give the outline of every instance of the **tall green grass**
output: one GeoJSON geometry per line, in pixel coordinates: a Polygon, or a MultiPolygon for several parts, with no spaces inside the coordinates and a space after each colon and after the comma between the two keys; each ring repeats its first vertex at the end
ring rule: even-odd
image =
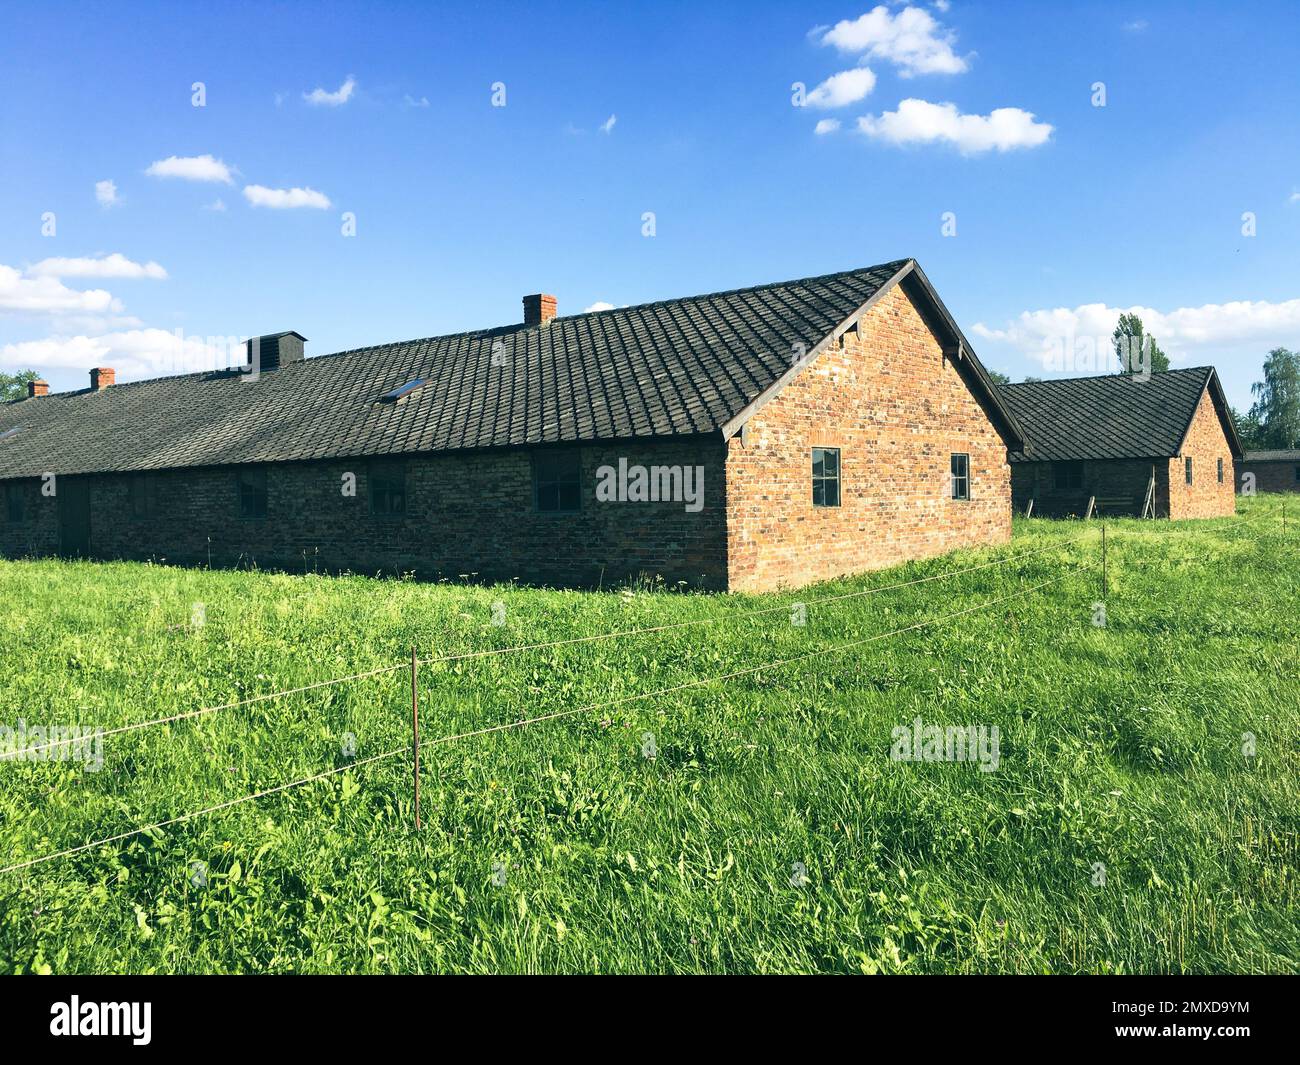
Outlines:
{"type": "MultiPolygon", "coordinates": [[[[123,725],[401,662],[415,644],[424,658],[694,620],[705,623],[662,632],[421,667],[423,831],[413,830],[409,758],[380,761],[184,823],[0,876],[0,963],[7,971],[476,972],[1109,972],[1298,971],[1300,702],[1297,529],[1281,527],[1276,496],[1242,501],[1249,523],[1108,521],[1106,627],[1092,623],[1100,596],[1100,523],[1017,521],[1013,543],[771,597],[676,594],[645,587],[597,593],[58,561],[0,561],[0,723],[123,725]],[[998,726],[1000,766],[891,761],[891,731],[920,717],[928,724],[998,726]],[[436,739],[740,671],[823,648],[829,653],[707,685],[441,745],[436,739]],[[951,571],[1027,550],[1033,557],[944,579],[818,605],[814,600],[951,571]],[[828,650],[1006,597],[991,607],[846,650],[828,650]],[[806,625],[755,609],[809,602],[806,625]]],[[[409,743],[409,675],[400,671],[107,738],[100,773],[75,762],[0,761],[0,865],[22,862],[349,764],[345,737],[356,736],[356,760],[409,743]]]]}

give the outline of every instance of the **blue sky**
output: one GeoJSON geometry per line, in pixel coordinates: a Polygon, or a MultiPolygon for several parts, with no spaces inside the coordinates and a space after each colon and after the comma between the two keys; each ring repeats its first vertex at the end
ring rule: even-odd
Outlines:
{"type": "Polygon", "coordinates": [[[1176,365],[1217,364],[1234,403],[1243,407],[1269,347],[1300,347],[1300,13],[1293,4],[952,3],[940,4],[811,3],[182,5],[13,3],[0,10],[0,369],[37,368],[57,390],[84,386],[90,365],[117,366],[120,380],[174,373],[201,357],[173,340],[297,330],[309,337],[308,354],[518,321],[524,293],[554,292],[562,314],[816,274],[914,255],[989,365],[1019,376],[1090,373],[1120,309],[1138,307],[1176,365]],[[205,107],[192,106],[193,83],[205,85],[205,107]],[[493,106],[493,83],[505,84],[505,107],[493,106]],[[343,236],[345,211],[355,216],[356,236],[343,236]]]}

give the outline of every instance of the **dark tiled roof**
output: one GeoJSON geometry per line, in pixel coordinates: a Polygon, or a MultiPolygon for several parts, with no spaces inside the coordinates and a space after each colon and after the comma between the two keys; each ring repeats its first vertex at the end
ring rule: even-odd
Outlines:
{"type": "Polygon", "coordinates": [[[1011,461],[1151,458],[1176,456],[1203,392],[1210,386],[1222,418],[1228,413],[1213,367],[1200,367],[1152,373],[1148,379],[1121,374],[1029,382],[999,386],[999,392],[1025,433],[1029,448],[1011,454],[1011,461]]]}
{"type": "Polygon", "coordinates": [[[796,344],[810,351],[905,268],[927,283],[911,259],[831,275],[554,319],[547,326],[514,326],[377,346],[289,363],[253,379],[235,370],[177,376],[28,399],[0,407],[0,432],[21,425],[24,431],[0,442],[0,478],[243,463],[303,460],[719,432],[788,371],[796,344]],[[418,378],[428,382],[402,403],[380,403],[381,396],[418,378]]]}
{"type": "Polygon", "coordinates": [[[1300,450],[1265,450],[1246,452],[1243,461],[1252,462],[1268,462],[1272,461],[1285,462],[1300,462],[1300,450]]]}

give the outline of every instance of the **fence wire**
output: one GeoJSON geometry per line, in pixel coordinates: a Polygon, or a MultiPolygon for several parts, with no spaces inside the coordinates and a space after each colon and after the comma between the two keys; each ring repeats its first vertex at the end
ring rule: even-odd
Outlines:
{"type": "MultiPolygon", "coordinates": [[[[430,665],[589,643],[606,640],[654,634],[694,626],[716,624],[789,611],[795,602],[774,607],[634,629],[620,630],[595,635],[454,654],[417,660],[419,665],[430,665]]],[[[102,731],[100,735],[105,738],[239,708],[279,698],[408,669],[410,660],[368,671],[321,681],[305,686],[263,694],[228,703],[202,707],[159,718],[133,723],[102,731]]],[[[806,601],[799,601],[799,605],[810,608],[963,575],[967,573],[1009,563],[1071,546],[1081,538],[954,570],[888,585],[806,601]]],[[[0,761],[19,758],[42,751],[81,742],[79,738],[67,738],[0,754],[0,761]]]]}
{"type": "MultiPolygon", "coordinates": [[[[661,689],[436,738],[421,742],[422,749],[616,707],[688,690],[701,688],[831,654],[839,653],[994,607],[1063,581],[1078,573],[1077,569],[1019,591],[957,611],[861,639],[763,663],[717,676],[698,679],[661,689]]],[[[368,757],[298,780],[282,784],[212,806],[36,858],[0,868],[0,875],[18,871],[169,827],[342,773],[351,769],[412,753],[413,747],[409,745],[368,757]]]]}

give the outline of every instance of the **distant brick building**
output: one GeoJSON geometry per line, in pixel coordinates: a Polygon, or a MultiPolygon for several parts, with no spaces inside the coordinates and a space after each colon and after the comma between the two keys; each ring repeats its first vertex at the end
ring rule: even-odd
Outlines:
{"type": "Polygon", "coordinates": [[[1154,373],[1146,377],[1119,374],[1005,385],[999,391],[1023,430],[1028,446],[1011,454],[1013,504],[1018,511],[1052,516],[1085,515],[1092,504],[1094,513],[1172,518],[1204,518],[1234,514],[1234,463],[1243,452],[1217,375],[1212,366],[1154,373]]]}
{"type": "Polygon", "coordinates": [[[1253,478],[1255,492],[1300,492],[1300,450],[1247,451],[1237,464],[1237,491],[1241,491],[1245,482],[1245,475],[1250,474],[1253,478]]]}
{"type": "Polygon", "coordinates": [[[120,384],[99,367],[89,390],[53,395],[38,381],[28,398],[0,408],[0,551],[12,556],[48,554],[336,570],[583,584],[649,574],[702,587],[756,590],[790,586],[1010,538],[1009,449],[1022,447],[1020,430],[966,340],[913,259],[840,274],[568,317],[556,317],[553,296],[525,297],[524,324],[305,359],[299,333],[260,337],[249,368],[120,384]]]}

